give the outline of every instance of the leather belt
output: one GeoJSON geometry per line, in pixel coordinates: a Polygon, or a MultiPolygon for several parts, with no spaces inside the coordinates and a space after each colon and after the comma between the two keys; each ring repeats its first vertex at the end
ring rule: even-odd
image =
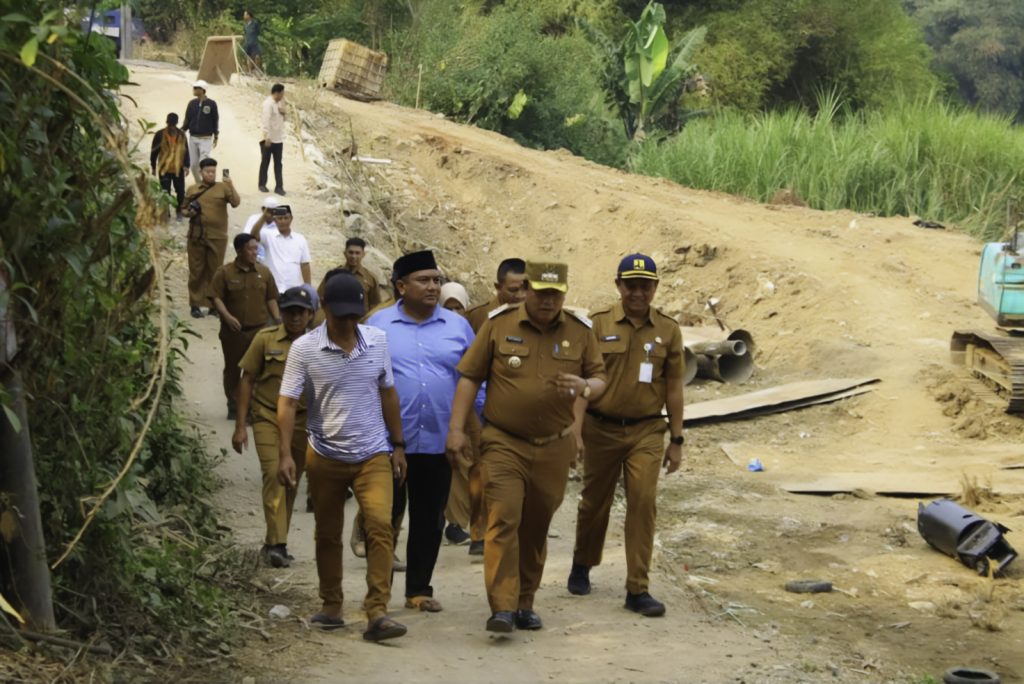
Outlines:
{"type": "Polygon", "coordinates": [[[572,433],[572,426],[567,427],[561,431],[555,434],[543,437],[535,438],[525,437],[504,428],[488,420],[488,424],[511,436],[536,446],[543,446],[553,442],[564,438],[572,433]]]}
{"type": "Polygon", "coordinates": [[[663,420],[668,417],[661,414],[644,416],[637,418],[621,418],[608,416],[589,408],[586,413],[600,422],[618,425],[623,427],[636,425],[651,420],[663,420]]]}

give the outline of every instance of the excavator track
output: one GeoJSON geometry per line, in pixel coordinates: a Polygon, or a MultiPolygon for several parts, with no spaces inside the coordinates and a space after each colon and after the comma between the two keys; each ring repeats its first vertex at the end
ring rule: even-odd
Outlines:
{"type": "Polygon", "coordinates": [[[972,330],[954,331],[950,344],[951,354],[953,362],[966,367],[975,375],[996,387],[1008,402],[1007,413],[1024,413],[1024,335],[972,330]]]}

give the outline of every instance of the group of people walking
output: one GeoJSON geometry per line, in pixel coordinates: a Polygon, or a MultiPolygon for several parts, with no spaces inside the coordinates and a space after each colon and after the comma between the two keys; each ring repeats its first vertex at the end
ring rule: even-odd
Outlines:
{"type": "MultiPolygon", "coordinates": [[[[268,526],[264,553],[273,566],[288,564],[287,530],[301,476],[306,473],[315,520],[316,562],[322,605],[309,622],[325,629],[343,628],[342,564],[344,507],[350,489],[359,507],[357,526],[366,555],[365,640],[378,641],[404,635],[407,628],[388,614],[398,534],[408,496],[405,608],[433,612],[444,610],[432,578],[443,538],[450,493],[462,478],[468,502],[468,527],[482,549],[490,614],[485,629],[499,633],[543,628],[543,620],[533,606],[545,565],[549,525],[564,496],[570,468],[579,461],[583,468],[583,493],[578,509],[576,543],[567,589],[578,596],[590,593],[590,569],[600,564],[616,485],[621,477],[626,490],[626,608],[645,616],[663,615],[666,607],[648,592],[659,473],[679,468],[682,444],[683,364],[681,332],[675,321],[651,306],[659,278],[652,258],[637,254],[624,258],[615,275],[621,301],[595,313],[593,321],[563,306],[569,281],[566,265],[508,259],[500,265],[493,302],[471,309],[464,287],[446,282],[431,251],[400,256],[391,269],[395,300],[368,309],[369,292],[349,263],[326,274],[318,295],[303,286],[288,289],[279,299],[280,325],[257,332],[242,359],[234,444],[239,451],[248,439],[243,411],[253,405],[253,433],[263,472],[264,507],[268,526]],[[315,318],[319,298],[324,322],[306,331],[315,318]]],[[[252,244],[249,233],[238,238],[252,244]]]]}
{"type": "Polygon", "coordinates": [[[579,596],[591,593],[591,569],[600,564],[616,487],[621,479],[626,492],[626,608],[644,616],[662,616],[666,607],[648,592],[659,474],[679,468],[683,441],[683,347],[679,325],[652,306],[660,278],[654,260],[642,253],[625,256],[613,274],[620,301],[587,317],[563,306],[569,284],[566,264],[508,258],[499,263],[493,300],[473,307],[463,286],[446,280],[431,251],[407,253],[393,262],[389,293],[362,263],[367,244],[356,236],[346,241],[344,261],[312,288],[310,245],[293,227],[293,209],[282,202],[281,157],[285,115],[282,86],[274,85],[263,107],[259,190],[264,191],[271,159],[278,187],[232,241],[236,257],[225,265],[229,209],[241,203],[228,172],[209,156],[219,137],[218,110],[199,81],[180,129],[174,113],[154,138],[151,163],[163,186],[176,194],[178,213],[188,219],[189,304],[192,317],[218,316],[224,361],[223,384],[236,452],[248,448],[250,426],[261,469],[266,533],[262,556],[273,567],[289,567],[288,532],[299,483],[306,473],[312,511],[321,607],[309,620],[323,629],[343,628],[342,535],[346,497],[354,495],[360,512],[353,522],[352,548],[366,557],[365,640],[379,641],[404,635],[407,629],[388,614],[399,534],[407,514],[405,607],[434,613],[444,610],[433,576],[442,540],[469,541],[470,553],[482,555],[490,613],[485,629],[499,633],[543,628],[534,604],[545,566],[549,525],[562,502],[571,468],[582,464],[583,482],[568,591],[579,596]],[[183,193],[184,169],[191,165],[197,183],[183,193]]]}

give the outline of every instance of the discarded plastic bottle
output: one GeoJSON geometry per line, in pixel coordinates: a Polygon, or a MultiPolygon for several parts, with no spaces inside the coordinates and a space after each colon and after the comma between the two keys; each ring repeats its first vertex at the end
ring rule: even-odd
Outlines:
{"type": "Polygon", "coordinates": [[[755,472],[760,472],[764,471],[764,467],[762,463],[759,458],[752,458],[749,462],[747,467],[748,471],[755,472]]]}

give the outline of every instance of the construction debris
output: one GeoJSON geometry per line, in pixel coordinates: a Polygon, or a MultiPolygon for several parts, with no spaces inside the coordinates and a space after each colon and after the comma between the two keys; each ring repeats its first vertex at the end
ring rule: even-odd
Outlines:
{"type": "Polygon", "coordinates": [[[939,499],[927,505],[919,504],[917,525],[921,535],[930,546],[956,559],[983,576],[1000,574],[1018,555],[1002,535],[1010,530],[1003,525],[986,519],[948,499],[939,499]]]}

